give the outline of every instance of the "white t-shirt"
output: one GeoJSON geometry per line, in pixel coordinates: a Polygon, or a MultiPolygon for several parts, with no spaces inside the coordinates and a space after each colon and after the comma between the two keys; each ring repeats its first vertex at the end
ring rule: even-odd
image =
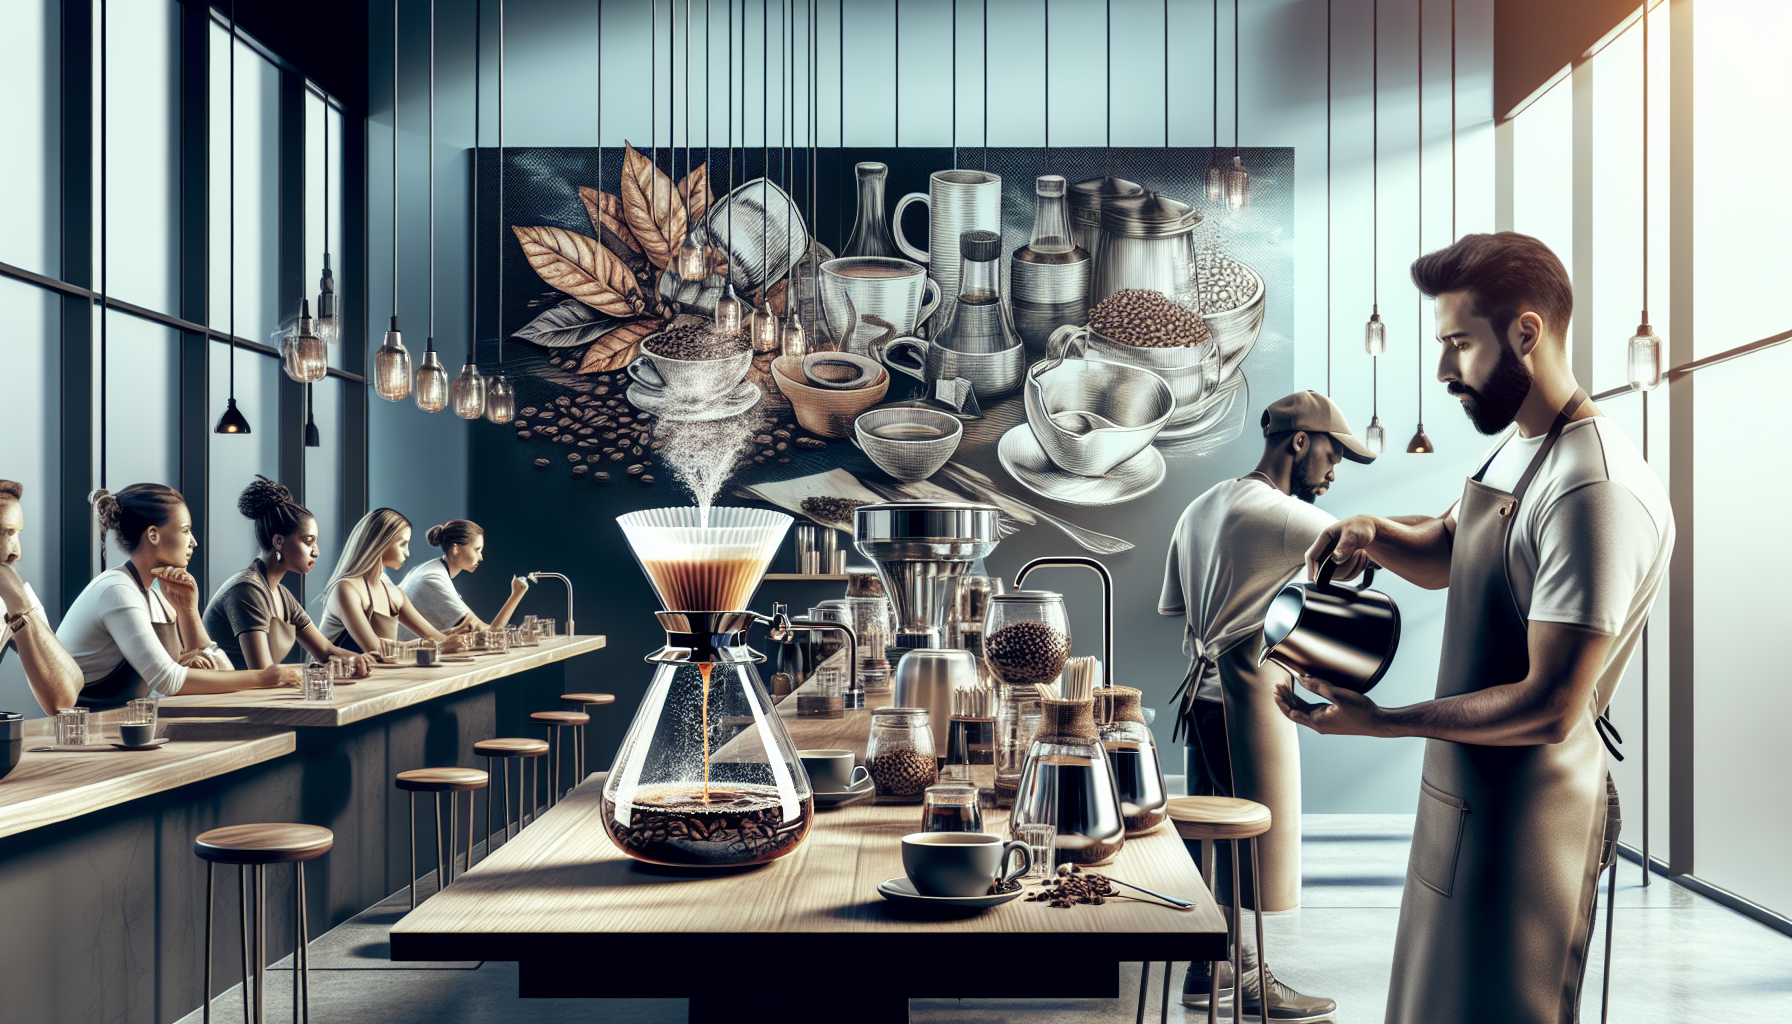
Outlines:
{"type": "MultiPolygon", "coordinates": [[[[76,599],[57,630],[58,639],[82,671],[84,684],[102,679],[126,659],[154,692],[168,696],[178,693],[186,681],[188,670],[169,656],[151,625],[176,621],[171,608],[152,583],[146,594],[122,567],[107,570],[94,578],[76,599]]],[[[228,671],[229,660],[215,644],[205,650],[228,671]]]]}
{"type": "MultiPolygon", "coordinates": [[[[424,561],[409,572],[399,586],[423,618],[439,630],[446,631],[458,625],[470,615],[471,611],[459,595],[443,558],[437,557],[424,561]]],[[[415,640],[418,635],[402,624],[399,628],[399,640],[415,640]]]]}
{"type": "MultiPolygon", "coordinates": [[[[1600,698],[1608,702],[1632,655],[1667,570],[1676,533],[1670,503],[1660,479],[1625,435],[1607,417],[1597,416],[1571,422],[1533,479],[1512,526],[1507,561],[1519,610],[1528,620],[1576,625],[1618,638],[1598,683],[1600,698]]],[[[1525,439],[1515,434],[1499,448],[1481,481],[1510,493],[1539,448],[1545,435],[1525,439]]]]}
{"type": "MultiPolygon", "coordinates": [[[[1211,661],[1259,631],[1272,598],[1305,566],[1305,554],[1318,535],[1336,519],[1328,513],[1255,478],[1220,481],[1190,504],[1179,519],[1168,550],[1159,614],[1186,616],[1184,650],[1192,659],[1203,654],[1211,661]]],[[[1197,694],[1202,699],[1221,701],[1217,666],[1210,665],[1199,682],[1197,694]]]]}
{"type": "MultiPolygon", "coordinates": [[[[4,616],[0,616],[0,661],[3,661],[7,652],[10,648],[13,636],[13,630],[6,622],[4,616]]],[[[27,604],[27,612],[39,611],[42,607],[41,603],[28,582],[25,586],[27,604]]]]}

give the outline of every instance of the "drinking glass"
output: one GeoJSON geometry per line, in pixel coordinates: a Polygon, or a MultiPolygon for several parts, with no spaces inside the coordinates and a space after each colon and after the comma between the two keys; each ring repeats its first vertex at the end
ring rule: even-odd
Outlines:
{"type": "Polygon", "coordinates": [[[507,627],[508,631],[507,644],[509,648],[515,648],[524,646],[524,631],[521,625],[507,627]]]}
{"type": "Polygon", "coordinates": [[[154,740],[156,731],[157,701],[153,698],[140,698],[129,701],[120,719],[119,729],[121,743],[130,746],[146,746],[154,740]]]}
{"type": "Polygon", "coordinates": [[[61,745],[80,745],[88,742],[88,708],[68,708],[58,711],[56,719],[56,744],[61,745]]]}
{"type": "Polygon", "coordinates": [[[499,654],[507,654],[510,646],[510,630],[505,627],[496,627],[488,631],[487,642],[488,648],[499,654]]]}
{"type": "Polygon", "coordinates": [[[540,632],[540,636],[545,639],[553,639],[556,635],[556,620],[552,618],[543,618],[539,620],[540,632]]]}
{"type": "Polygon", "coordinates": [[[335,668],[331,662],[320,662],[308,659],[303,666],[303,691],[302,698],[306,701],[328,701],[332,699],[335,668]]]}
{"type": "Polygon", "coordinates": [[[838,719],[843,716],[844,704],[844,677],[842,672],[834,667],[825,666],[815,670],[795,692],[798,718],[815,718],[838,719]]]}
{"type": "Polygon", "coordinates": [[[1029,845],[1032,856],[1032,864],[1026,876],[1026,880],[1049,881],[1056,875],[1055,852],[1056,825],[1049,823],[1026,823],[1014,827],[1015,835],[1029,845]]]}
{"type": "Polygon", "coordinates": [[[981,833],[983,829],[983,817],[976,787],[960,782],[943,782],[926,788],[923,800],[922,832],[964,832],[981,833]]]}

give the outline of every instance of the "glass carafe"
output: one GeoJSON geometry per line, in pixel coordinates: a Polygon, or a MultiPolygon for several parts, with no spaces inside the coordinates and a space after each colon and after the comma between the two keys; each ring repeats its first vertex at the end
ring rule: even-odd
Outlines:
{"type": "Polygon", "coordinates": [[[1041,698],[1037,686],[1004,684],[1000,686],[995,713],[994,755],[995,759],[994,789],[996,806],[1011,807],[1018,787],[1027,752],[1037,731],[1041,714],[1041,698]]]}
{"type": "Polygon", "coordinates": [[[1030,745],[1018,785],[1009,825],[1017,839],[1019,826],[1034,823],[1055,825],[1058,864],[1094,865],[1109,862],[1123,846],[1126,830],[1115,780],[1095,723],[1092,700],[1070,701],[1043,698],[1039,728],[1030,745]]]}
{"type": "Polygon", "coordinates": [[[885,206],[885,191],[888,172],[888,166],[879,162],[859,162],[855,167],[857,182],[857,214],[852,232],[839,255],[843,257],[900,257],[888,224],[885,206]]]}
{"type": "Polygon", "coordinates": [[[1158,827],[1167,817],[1167,792],[1157,748],[1141,707],[1141,691],[1135,688],[1114,686],[1098,691],[1095,698],[1098,718],[1102,720],[1098,730],[1114,776],[1127,837],[1142,835],[1158,827]]]}
{"type": "Polygon", "coordinates": [[[1000,276],[1001,237],[996,232],[976,230],[962,233],[960,238],[961,264],[959,290],[945,324],[933,340],[933,344],[949,351],[966,354],[990,354],[1009,351],[1023,344],[1012,322],[1012,314],[1002,296],[1000,276]]]}
{"type": "Polygon", "coordinates": [[[1059,677],[1072,647],[1067,613],[1060,593],[1037,590],[1021,590],[990,596],[983,631],[984,657],[992,673],[1004,684],[1048,687],[1048,694],[1059,677]]]}

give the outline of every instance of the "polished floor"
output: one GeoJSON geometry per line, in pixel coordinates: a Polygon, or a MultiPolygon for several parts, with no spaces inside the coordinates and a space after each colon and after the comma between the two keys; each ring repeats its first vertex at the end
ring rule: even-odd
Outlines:
{"type": "MultiPolygon", "coordinates": [[[[1631,1024],[1717,1019],[1728,1022],[1785,1021],[1792,1003],[1792,939],[1659,877],[1644,889],[1637,866],[1627,861],[1620,864],[1609,1021],[1631,1024]]],[[[1304,819],[1304,908],[1265,919],[1269,962],[1283,980],[1307,992],[1331,997],[1338,1002],[1337,1024],[1378,1024],[1382,1018],[1411,824],[1411,816],[1309,815],[1304,819]]],[[[313,941],[312,1020],[340,1024],[554,1024],[577,1021],[623,1024],[681,1024],[687,1018],[683,1000],[521,1000],[514,963],[394,964],[387,960],[385,931],[404,910],[403,892],[313,941]]],[[[927,1024],[1017,1021],[1053,1024],[1135,1021],[1138,967],[1124,966],[1119,1000],[914,1000],[910,1020],[927,1024]]],[[[1582,1020],[1599,1021],[1603,961],[1601,931],[1589,973],[1582,1020]]],[[[290,971],[276,970],[269,983],[269,1019],[284,1019],[290,1004],[290,971]]],[[[239,1024],[242,1019],[241,996],[233,989],[214,1005],[214,1022],[239,1024]]],[[[1154,969],[1150,1018],[1155,1021],[1162,976],[1154,969]]],[[[1186,1019],[1174,997],[1169,1020],[1186,1019]]],[[[200,1024],[197,1010],[181,1024],[200,1024]]],[[[1186,1020],[1201,1021],[1205,1015],[1191,1011],[1186,1020]]],[[[1171,980],[1180,994],[1180,968],[1171,980]]]]}

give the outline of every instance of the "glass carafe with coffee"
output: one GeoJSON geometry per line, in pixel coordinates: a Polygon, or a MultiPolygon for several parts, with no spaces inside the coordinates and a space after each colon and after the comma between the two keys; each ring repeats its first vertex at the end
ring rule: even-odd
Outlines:
{"type": "Polygon", "coordinates": [[[1096,716],[1101,723],[1098,730],[1114,775],[1127,837],[1143,835],[1157,828],[1167,817],[1167,792],[1160,757],[1141,705],[1142,692],[1134,687],[1110,686],[1095,692],[1096,716]]]}
{"type": "Polygon", "coordinates": [[[656,864],[693,867],[742,866],[767,862],[789,853],[803,841],[813,820],[813,794],[792,742],[754,666],[765,658],[746,643],[749,628],[770,623],[774,642],[785,639],[793,625],[818,626],[805,620],[771,619],[745,610],[792,520],[789,515],[761,509],[689,507],[642,510],[619,517],[623,532],[664,608],[656,613],[667,643],[645,659],[658,667],[611,767],[602,798],[604,823],[612,840],[633,858],[656,864]]]}

